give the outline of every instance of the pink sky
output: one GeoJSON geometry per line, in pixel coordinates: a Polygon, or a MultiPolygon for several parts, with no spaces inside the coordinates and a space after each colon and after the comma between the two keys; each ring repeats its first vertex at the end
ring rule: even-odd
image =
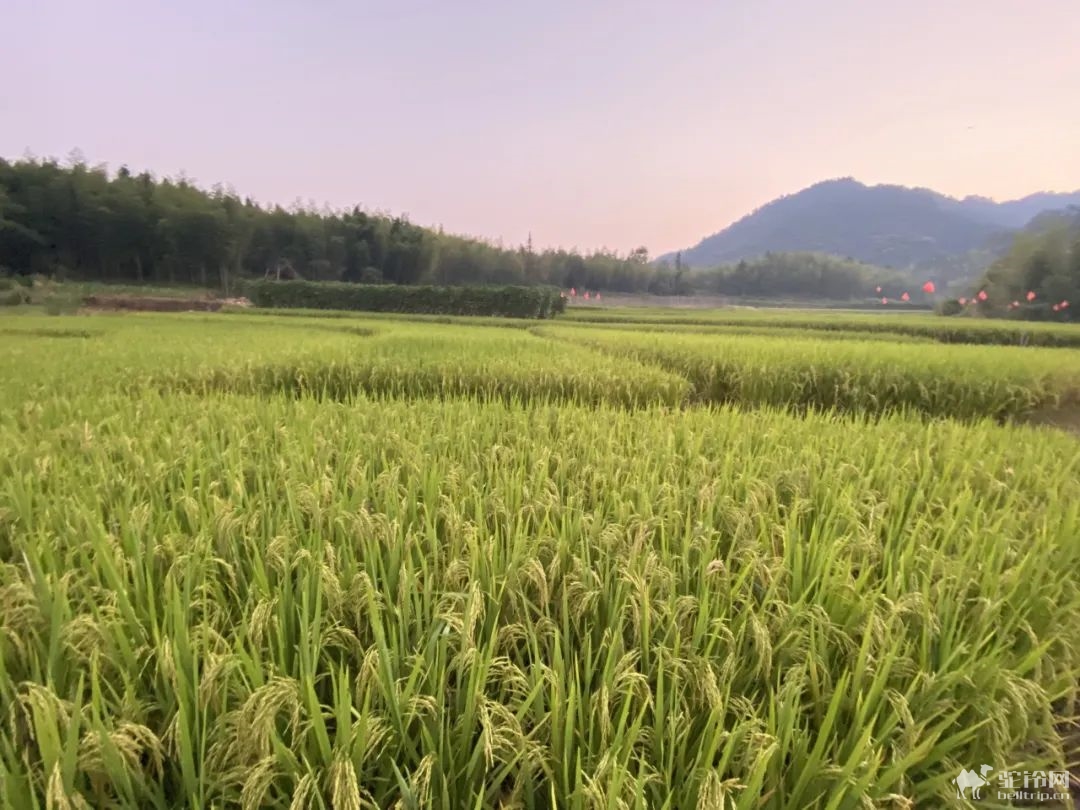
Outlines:
{"type": "Polygon", "coordinates": [[[0,52],[0,156],[65,156],[77,146],[89,160],[170,174],[183,170],[203,186],[223,182],[266,203],[305,200],[407,213],[414,221],[517,245],[531,232],[537,246],[665,250],[686,247],[773,198],[833,176],[924,186],[951,194],[1013,198],[1038,190],[1080,189],[1080,3],[1075,0],[817,0],[623,2],[552,0],[402,0],[398,2],[199,0],[177,3],[160,0],[7,0],[4,5],[5,46],[0,52]]]}

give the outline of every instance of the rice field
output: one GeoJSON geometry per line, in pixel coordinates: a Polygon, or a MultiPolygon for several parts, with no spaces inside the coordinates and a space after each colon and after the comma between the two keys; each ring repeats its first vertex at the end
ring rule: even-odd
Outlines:
{"type": "Polygon", "coordinates": [[[735,808],[739,809],[1008,807],[985,788],[981,802],[958,798],[953,778],[984,763],[1001,772],[1074,769],[1080,641],[1080,442],[1070,433],[1021,423],[1031,409],[1069,409],[1080,371],[1069,349],[946,345],[796,334],[697,334],[558,324],[536,328],[352,318],[150,315],[8,318],[0,327],[0,800],[3,808],[735,808]]]}
{"type": "Polygon", "coordinates": [[[919,337],[950,344],[1025,345],[1080,347],[1080,324],[982,318],[965,316],[945,317],[928,313],[881,310],[876,311],[856,310],[823,310],[727,308],[710,310],[650,308],[646,307],[600,308],[575,306],[567,310],[564,319],[584,323],[681,326],[727,326],[747,328],[795,328],[810,332],[858,331],[865,335],[876,334],[919,337]]]}
{"type": "Polygon", "coordinates": [[[852,340],[820,339],[814,331],[793,339],[794,335],[696,334],[554,326],[535,328],[537,334],[595,348],[609,355],[658,365],[689,379],[696,401],[827,409],[859,413],[904,412],[963,419],[1014,418],[1042,409],[1073,409],[1080,405],[1080,353],[1073,349],[963,345],[950,347],[856,339],[852,340]]]}

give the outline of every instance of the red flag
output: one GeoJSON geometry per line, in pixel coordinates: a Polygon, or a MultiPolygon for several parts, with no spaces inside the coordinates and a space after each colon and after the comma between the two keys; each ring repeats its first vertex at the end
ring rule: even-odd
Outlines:
{"type": "Polygon", "coordinates": [[[1069,305],[1069,304],[1068,300],[1063,300],[1059,305],[1061,309],[1066,309],[1069,305]]]}
{"type": "Polygon", "coordinates": [[[910,297],[908,293],[904,292],[901,297],[902,301],[906,302],[910,301],[910,297]]]}
{"type": "Polygon", "coordinates": [[[932,294],[936,292],[935,284],[931,281],[927,281],[922,288],[923,292],[928,294],[932,294]]]}
{"type": "Polygon", "coordinates": [[[981,301],[986,301],[988,297],[986,292],[984,291],[986,290],[981,290],[978,294],[978,299],[981,301]]]}
{"type": "Polygon", "coordinates": [[[1029,291],[1026,296],[1027,300],[1027,301],[1031,302],[1032,301],[1036,298],[1036,293],[1033,291],[1029,291]]]}

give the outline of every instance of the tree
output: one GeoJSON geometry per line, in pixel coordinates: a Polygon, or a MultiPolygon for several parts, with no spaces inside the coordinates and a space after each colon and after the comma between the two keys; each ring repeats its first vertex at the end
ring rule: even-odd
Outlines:
{"type": "Polygon", "coordinates": [[[980,309],[987,314],[1034,319],[1071,319],[1073,302],[1080,302],[1080,210],[1071,215],[1060,216],[1052,220],[1046,228],[1017,235],[1008,254],[991,266],[980,281],[980,288],[988,290],[989,301],[980,309]],[[1069,307],[1055,311],[1053,306],[1063,301],[1071,302],[1069,307]],[[1027,292],[1036,293],[1033,301],[1027,302],[1027,292]],[[1010,305],[1013,301],[1022,302],[1017,308],[1010,305]]]}

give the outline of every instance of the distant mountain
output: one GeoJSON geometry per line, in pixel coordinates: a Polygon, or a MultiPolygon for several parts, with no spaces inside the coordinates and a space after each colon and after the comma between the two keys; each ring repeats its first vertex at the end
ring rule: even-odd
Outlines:
{"type": "MultiPolygon", "coordinates": [[[[1080,204],[1080,191],[1070,194],[1037,193],[1019,200],[1001,203],[976,196],[958,200],[927,189],[887,185],[868,186],[850,178],[821,182],[795,194],[779,198],[681,253],[682,264],[692,267],[709,267],[780,251],[808,251],[831,254],[894,269],[937,269],[943,277],[952,277],[985,267],[1010,240],[1011,233],[1042,212],[1080,204]]],[[[659,258],[674,261],[675,253],[659,258]]]]}
{"type": "Polygon", "coordinates": [[[1023,227],[1023,231],[1033,233],[1044,232],[1055,227],[1066,227],[1080,230],[1080,205],[1071,205],[1066,208],[1044,211],[1036,215],[1023,227]]]}
{"type": "Polygon", "coordinates": [[[976,197],[967,197],[957,203],[961,209],[974,216],[1008,229],[1021,229],[1039,215],[1049,211],[1060,210],[1080,205],[1080,191],[1069,193],[1056,193],[1042,192],[1033,194],[1018,200],[997,203],[986,198],[976,197]]]}

